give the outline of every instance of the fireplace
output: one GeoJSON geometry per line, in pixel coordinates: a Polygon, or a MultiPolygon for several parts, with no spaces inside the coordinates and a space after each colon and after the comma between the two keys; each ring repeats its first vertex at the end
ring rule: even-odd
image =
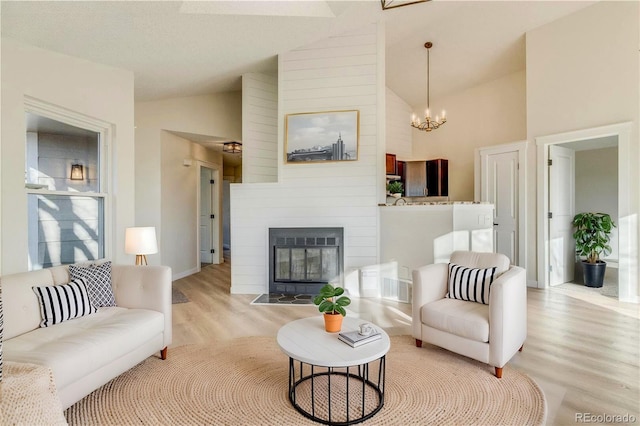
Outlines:
{"type": "Polygon", "coordinates": [[[322,286],[330,282],[342,286],[343,272],[343,228],[269,228],[269,293],[292,294],[306,294],[313,295],[317,294],[322,286]]]}

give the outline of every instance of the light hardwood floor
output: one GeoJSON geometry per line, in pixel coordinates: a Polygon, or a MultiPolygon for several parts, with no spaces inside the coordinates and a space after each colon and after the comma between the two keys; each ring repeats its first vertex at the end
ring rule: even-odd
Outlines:
{"type": "MultiPolygon", "coordinates": [[[[618,302],[610,298],[583,297],[578,289],[572,292],[570,288],[546,290],[528,289],[528,336],[523,352],[516,354],[505,370],[515,368],[528,374],[536,380],[544,391],[548,405],[548,424],[564,425],[575,424],[578,413],[590,413],[594,415],[635,415],[635,424],[640,423],[640,318],[638,306],[618,302]]],[[[279,327],[290,321],[318,314],[315,306],[261,306],[249,304],[257,295],[230,295],[230,265],[228,257],[226,264],[205,266],[201,272],[173,282],[175,286],[186,295],[190,302],[173,305],[173,346],[211,342],[223,345],[230,339],[247,336],[275,336],[279,327]]],[[[380,325],[391,335],[410,335],[410,304],[372,299],[355,299],[349,309],[349,314],[380,325]]]]}

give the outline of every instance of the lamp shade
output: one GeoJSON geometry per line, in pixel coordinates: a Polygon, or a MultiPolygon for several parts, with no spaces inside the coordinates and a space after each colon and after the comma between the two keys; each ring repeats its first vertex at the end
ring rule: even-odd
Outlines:
{"type": "Polygon", "coordinates": [[[126,229],[125,236],[125,252],[128,254],[142,255],[158,253],[155,227],[131,227],[126,229]]]}

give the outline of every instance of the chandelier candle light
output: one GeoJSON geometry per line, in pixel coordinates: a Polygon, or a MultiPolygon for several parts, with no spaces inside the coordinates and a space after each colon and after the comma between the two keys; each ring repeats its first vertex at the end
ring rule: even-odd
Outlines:
{"type": "Polygon", "coordinates": [[[426,72],[426,92],[427,108],[425,114],[425,121],[421,123],[413,113],[411,126],[419,130],[430,132],[431,131],[437,129],[447,122],[444,109],[442,112],[442,118],[436,116],[435,120],[432,120],[430,114],[430,101],[429,78],[429,49],[433,46],[433,42],[426,42],[423,46],[427,49],[426,72]]]}

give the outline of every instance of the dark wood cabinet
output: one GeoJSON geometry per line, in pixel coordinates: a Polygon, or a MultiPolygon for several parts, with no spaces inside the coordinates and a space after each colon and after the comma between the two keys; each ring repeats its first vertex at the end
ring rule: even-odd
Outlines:
{"type": "Polygon", "coordinates": [[[386,156],[386,174],[389,175],[396,175],[397,173],[397,168],[396,155],[387,153],[386,156]]]}
{"type": "Polygon", "coordinates": [[[448,160],[444,159],[437,159],[433,160],[426,161],[426,176],[427,196],[448,196],[448,160]]]}
{"type": "Polygon", "coordinates": [[[405,169],[406,171],[406,162],[404,161],[397,161],[396,164],[396,174],[401,177],[400,178],[403,184],[403,186],[405,186],[405,182],[406,174],[405,169]]]}

